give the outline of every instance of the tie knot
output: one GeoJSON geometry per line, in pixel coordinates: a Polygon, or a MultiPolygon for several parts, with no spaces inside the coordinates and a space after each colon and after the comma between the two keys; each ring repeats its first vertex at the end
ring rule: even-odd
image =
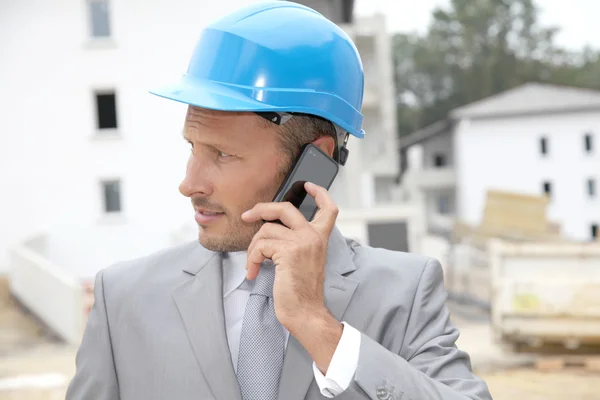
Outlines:
{"type": "Polygon", "coordinates": [[[270,260],[265,260],[262,264],[258,275],[255,282],[252,294],[256,294],[268,297],[273,297],[273,289],[275,274],[275,267],[274,263],[270,260]]]}

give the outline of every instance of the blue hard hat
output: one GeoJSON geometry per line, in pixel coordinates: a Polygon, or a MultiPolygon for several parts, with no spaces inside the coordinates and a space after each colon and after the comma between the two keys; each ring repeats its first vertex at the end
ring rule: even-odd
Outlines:
{"type": "Polygon", "coordinates": [[[327,119],[342,129],[359,138],[365,137],[362,128],[363,116],[360,112],[363,100],[364,76],[359,53],[351,40],[341,28],[311,8],[291,2],[281,1],[269,1],[251,5],[238,10],[213,23],[204,29],[194,49],[187,71],[177,83],[171,86],[151,91],[153,94],[194,106],[213,110],[311,114],[327,119]]]}

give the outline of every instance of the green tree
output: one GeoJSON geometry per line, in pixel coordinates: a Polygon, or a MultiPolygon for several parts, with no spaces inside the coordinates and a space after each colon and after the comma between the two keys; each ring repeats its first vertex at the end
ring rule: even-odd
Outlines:
{"type": "Polygon", "coordinates": [[[569,53],[553,44],[558,28],[541,26],[538,20],[539,11],[533,0],[452,0],[449,9],[438,8],[434,10],[432,20],[426,35],[399,34],[394,37],[393,46],[399,134],[403,135],[444,118],[450,110],[530,81],[547,82],[597,88],[600,84],[600,59],[597,52],[588,49],[581,54],[569,53]]]}

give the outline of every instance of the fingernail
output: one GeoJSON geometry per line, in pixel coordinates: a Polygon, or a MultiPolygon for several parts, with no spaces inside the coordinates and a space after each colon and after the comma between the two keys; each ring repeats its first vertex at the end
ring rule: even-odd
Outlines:
{"type": "Polygon", "coordinates": [[[251,210],[249,210],[245,211],[244,213],[242,213],[241,217],[243,218],[249,215],[250,215],[251,210]]]}

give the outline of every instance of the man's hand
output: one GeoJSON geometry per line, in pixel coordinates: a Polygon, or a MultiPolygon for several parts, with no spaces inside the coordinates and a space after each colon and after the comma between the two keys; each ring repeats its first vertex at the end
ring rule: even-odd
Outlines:
{"type": "Polygon", "coordinates": [[[325,307],[323,289],[328,242],[338,214],[337,206],[333,202],[324,188],[307,182],[304,189],[314,198],[319,209],[313,221],[309,223],[298,209],[290,203],[260,203],[241,216],[247,222],[280,220],[285,226],[269,222],[265,223],[254,237],[248,248],[247,279],[256,279],[262,262],[266,259],[271,259],[277,267],[273,294],[276,314],[282,324],[304,319],[325,307]]]}
{"type": "Polygon", "coordinates": [[[247,279],[255,279],[264,260],[271,259],[277,267],[273,292],[276,315],[282,325],[303,344],[321,371],[325,373],[341,336],[343,325],[330,314],[325,305],[323,287],[329,237],[333,229],[338,213],[338,209],[325,188],[306,182],[305,187],[308,194],[313,197],[319,209],[310,224],[299,210],[290,203],[260,203],[242,215],[243,220],[247,222],[280,220],[285,226],[268,222],[264,224],[254,237],[248,249],[247,279]]]}

